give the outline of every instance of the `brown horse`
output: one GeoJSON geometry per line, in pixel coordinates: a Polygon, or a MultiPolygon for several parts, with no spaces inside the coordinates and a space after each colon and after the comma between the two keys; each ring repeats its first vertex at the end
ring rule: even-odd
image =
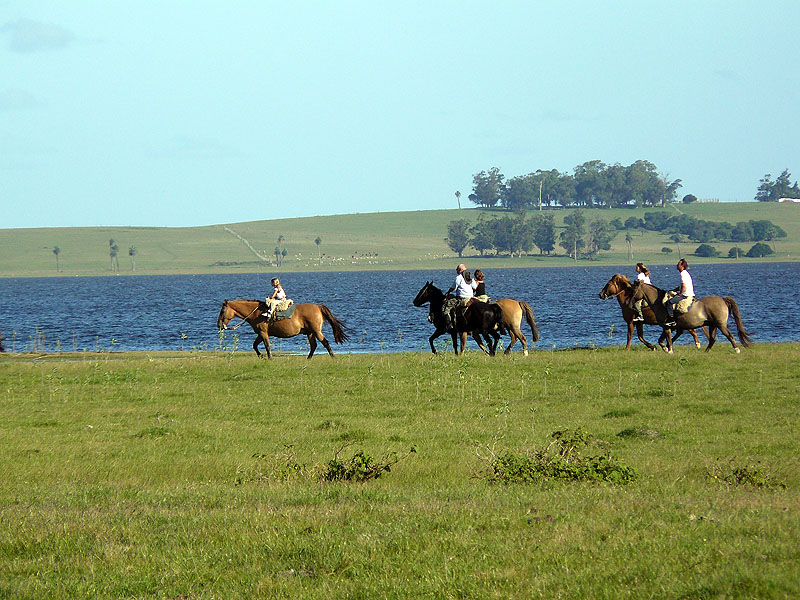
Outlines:
{"type": "MultiPolygon", "coordinates": [[[[704,326],[708,326],[709,330],[708,334],[709,342],[706,351],[707,353],[716,342],[716,330],[719,329],[730,341],[736,353],[741,352],[727,326],[729,316],[733,316],[738,330],[739,338],[743,346],[748,347],[752,341],[744,327],[737,304],[732,297],[707,296],[699,299],[695,299],[687,313],[675,315],[676,328],[679,336],[683,330],[704,326]]],[[[658,322],[664,329],[660,341],[666,339],[669,353],[672,353],[671,327],[665,325],[668,315],[663,303],[666,292],[652,285],[638,282],[633,287],[633,301],[643,298],[652,308],[658,322]]]]}
{"type": "MultiPolygon", "coordinates": [[[[630,349],[634,328],[637,332],[638,338],[648,349],[655,350],[656,346],[645,340],[643,336],[643,324],[654,325],[659,324],[653,311],[649,306],[642,306],[642,315],[645,321],[633,323],[634,312],[630,305],[630,300],[633,295],[633,286],[625,275],[615,274],[598,294],[601,299],[617,298],[622,311],[622,315],[627,324],[627,337],[626,350],[630,349]]],[[[695,329],[687,329],[694,339],[695,347],[700,349],[701,345],[695,329]]],[[[673,341],[681,334],[677,333],[673,341]]]]}
{"type": "Polygon", "coordinates": [[[217,326],[219,330],[227,329],[227,325],[234,317],[238,317],[249,323],[253,330],[257,335],[253,343],[253,348],[257,355],[262,356],[257,346],[262,342],[266,350],[267,357],[271,358],[269,335],[281,338],[289,338],[301,334],[307,335],[310,348],[308,359],[312,357],[317,347],[317,339],[323,345],[330,355],[334,356],[330,345],[322,331],[323,322],[327,321],[332,329],[335,342],[340,345],[349,339],[345,325],[334,316],[326,305],[318,304],[295,304],[291,317],[275,321],[268,321],[262,315],[266,307],[260,300],[237,299],[224,301],[217,320],[217,326]]]}
{"type": "Polygon", "coordinates": [[[528,324],[531,328],[532,338],[532,342],[537,343],[540,338],[538,329],[532,308],[527,302],[514,300],[515,299],[505,298],[495,302],[502,308],[503,314],[503,323],[511,338],[511,342],[505,350],[503,354],[508,355],[511,351],[513,346],[518,339],[522,343],[524,356],[528,356],[527,340],[521,329],[521,325],[523,316],[528,324]]]}

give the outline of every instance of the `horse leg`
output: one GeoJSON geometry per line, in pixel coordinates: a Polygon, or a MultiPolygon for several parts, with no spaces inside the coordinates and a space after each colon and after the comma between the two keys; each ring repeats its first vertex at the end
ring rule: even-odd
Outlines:
{"type": "MultiPolygon", "coordinates": [[[[637,336],[640,341],[650,350],[655,350],[655,345],[651,344],[644,338],[643,333],[643,325],[641,322],[637,322],[635,326],[637,332],[637,336]]],[[[626,346],[626,350],[629,349],[631,340],[631,333],[634,328],[634,323],[629,323],[629,329],[628,346],[626,346]]]]}
{"type": "Polygon", "coordinates": [[[491,336],[494,338],[493,345],[491,345],[491,351],[490,355],[495,357],[496,353],[496,350],[499,343],[501,337],[499,333],[497,331],[493,330],[491,332],[491,336]]]}
{"type": "Polygon", "coordinates": [[[267,358],[271,360],[271,351],[268,333],[265,332],[261,334],[261,338],[264,344],[266,350],[267,358]]]}
{"type": "MultiPolygon", "coordinates": [[[[486,340],[486,344],[489,344],[488,339],[485,333],[477,333],[473,331],[472,336],[474,340],[481,350],[486,354],[490,354],[490,352],[487,348],[483,341],[486,340]],[[479,337],[482,335],[484,336],[483,340],[479,337]]],[[[463,334],[463,340],[466,341],[466,333],[463,334]]],[[[462,345],[462,353],[463,351],[463,343],[462,345]]]]}
{"type": "Polygon", "coordinates": [[[320,332],[319,339],[320,343],[322,343],[323,347],[327,350],[330,356],[333,357],[334,355],[330,344],[326,338],[320,332]]]}
{"type": "Polygon", "coordinates": [[[441,336],[442,335],[447,332],[444,329],[440,330],[441,329],[436,329],[436,331],[430,336],[429,341],[430,346],[433,354],[437,354],[437,352],[434,346],[434,340],[441,336]]]}
{"type": "Polygon", "coordinates": [[[734,349],[737,354],[741,352],[740,349],[736,343],[734,338],[732,334],[725,324],[719,325],[719,329],[731,343],[734,349]]]}
{"type": "Polygon", "coordinates": [[[672,338],[672,341],[673,343],[683,334],[684,330],[679,327],[678,329],[677,327],[675,334],[672,338]]]}
{"type": "MultiPolygon", "coordinates": [[[[629,350],[631,346],[634,329],[634,325],[633,322],[628,322],[627,335],[626,350],[629,350]]],[[[642,334],[643,329],[640,324],[637,328],[639,335],[639,339],[645,343],[642,334]]]]}
{"type": "Polygon", "coordinates": [[[317,347],[317,341],[313,333],[307,336],[310,348],[310,351],[306,359],[311,359],[317,347]]]}
{"type": "Polygon", "coordinates": [[[261,357],[261,353],[258,348],[258,347],[261,342],[262,341],[260,336],[257,336],[254,341],[252,346],[254,350],[259,358],[261,357]]]}
{"type": "Polygon", "coordinates": [[[693,337],[695,346],[699,349],[701,346],[700,342],[697,335],[696,329],[690,329],[688,330],[692,336],[693,337]]]}
{"type": "Polygon", "coordinates": [[[709,334],[708,332],[709,342],[705,352],[708,352],[716,342],[716,326],[710,324],[709,329],[709,334]]]}

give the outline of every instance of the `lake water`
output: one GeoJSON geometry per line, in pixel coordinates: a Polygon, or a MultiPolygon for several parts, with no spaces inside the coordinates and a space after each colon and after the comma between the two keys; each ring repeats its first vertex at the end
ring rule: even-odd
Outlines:
{"type": "MultiPolygon", "coordinates": [[[[0,331],[7,351],[42,350],[55,351],[215,349],[221,347],[215,321],[224,298],[262,298],[271,289],[269,282],[274,273],[259,274],[45,278],[0,278],[0,331]]],[[[427,308],[414,308],[411,301],[427,279],[444,289],[452,285],[455,270],[327,273],[279,273],[284,288],[295,302],[324,303],[351,328],[351,340],[343,346],[332,344],[335,352],[430,352],[427,340],[434,328],[427,321],[427,308]]],[[[636,276],[631,266],[609,267],[580,266],[560,268],[492,269],[475,261],[470,268],[484,268],[488,293],[494,298],[511,297],[532,304],[541,336],[537,349],[545,350],[584,346],[609,346],[625,344],[625,326],[616,300],[602,300],[596,295],[614,273],[636,276]]],[[[800,341],[800,317],[793,301],[795,283],[800,280],[800,263],[720,264],[691,266],[697,295],[733,296],[739,305],[744,323],[756,342],[800,341]]],[[[653,267],[651,275],[654,284],[667,289],[679,285],[678,271],[673,265],[653,267]]],[[[308,352],[305,335],[286,340],[273,339],[273,349],[286,352],[308,352]]],[[[246,325],[236,331],[239,351],[252,352],[253,331],[246,325]]],[[[645,337],[654,342],[660,329],[645,327],[645,337]]],[[[234,332],[226,332],[222,347],[232,348],[234,332]]],[[[690,343],[690,336],[683,336],[678,344],[690,343]]],[[[528,325],[523,324],[523,332],[530,338],[528,325]]],[[[441,337],[442,346],[449,343],[447,336],[441,337]]],[[[729,344],[720,336],[717,344],[729,344]]]]}

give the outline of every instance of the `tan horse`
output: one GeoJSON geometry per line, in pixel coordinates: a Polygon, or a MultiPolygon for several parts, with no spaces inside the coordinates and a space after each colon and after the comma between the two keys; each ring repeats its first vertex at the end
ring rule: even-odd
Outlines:
{"type": "MultiPolygon", "coordinates": [[[[636,329],[638,338],[648,349],[653,350],[657,347],[645,340],[643,336],[643,324],[654,325],[659,324],[653,311],[649,306],[642,306],[642,315],[645,321],[633,323],[634,312],[630,305],[630,300],[633,295],[633,286],[627,277],[621,274],[615,274],[598,294],[603,299],[616,298],[622,311],[622,315],[627,324],[627,337],[626,350],[630,349],[634,328],[636,329]]],[[[701,345],[695,329],[687,329],[693,338],[696,347],[700,349],[701,345]]],[[[676,334],[672,341],[676,339],[681,334],[676,334]]],[[[708,334],[704,327],[704,333],[708,334]]]]}
{"type": "MultiPolygon", "coordinates": [[[[737,304],[732,297],[707,296],[702,298],[695,299],[687,313],[675,315],[676,327],[678,335],[684,330],[705,326],[709,328],[709,343],[706,349],[707,353],[715,343],[717,328],[721,331],[731,343],[736,353],[741,352],[727,326],[728,317],[733,316],[737,327],[740,341],[746,348],[752,341],[744,327],[737,304]]],[[[650,284],[638,283],[633,286],[633,300],[643,298],[653,309],[659,324],[664,328],[661,339],[666,339],[668,352],[672,353],[671,327],[665,325],[668,316],[664,303],[665,291],[650,284]]]]}
{"type": "Polygon", "coordinates": [[[301,334],[307,335],[310,348],[308,359],[312,357],[317,347],[317,340],[323,345],[330,355],[334,356],[330,345],[322,331],[323,322],[327,321],[332,329],[335,342],[340,345],[349,339],[345,325],[335,317],[326,305],[305,303],[294,305],[294,310],[291,317],[275,321],[267,321],[262,315],[266,306],[258,300],[237,299],[224,301],[218,317],[217,324],[219,330],[227,329],[228,323],[235,317],[241,318],[249,324],[257,335],[253,343],[253,350],[260,356],[258,345],[263,343],[266,350],[267,357],[271,358],[269,335],[281,338],[289,338],[301,334]]]}
{"type": "Polygon", "coordinates": [[[532,336],[532,342],[537,343],[540,338],[538,329],[532,308],[527,302],[514,300],[515,299],[505,298],[495,302],[502,308],[504,325],[511,338],[511,342],[505,350],[503,354],[508,355],[511,351],[513,346],[518,339],[522,343],[524,356],[528,355],[527,339],[521,330],[521,325],[523,316],[528,324],[531,328],[532,336]]]}

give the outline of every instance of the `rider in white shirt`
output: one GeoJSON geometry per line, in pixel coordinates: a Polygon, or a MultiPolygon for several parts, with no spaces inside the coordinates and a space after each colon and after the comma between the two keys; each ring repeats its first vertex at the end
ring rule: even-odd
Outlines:
{"type": "Polygon", "coordinates": [[[692,278],[688,270],[689,266],[686,260],[681,258],[675,267],[680,271],[681,285],[676,290],[678,294],[666,301],[665,305],[668,313],[667,326],[675,326],[674,307],[680,302],[688,298],[693,299],[695,295],[692,278]]]}
{"type": "MultiPolygon", "coordinates": [[[[640,262],[636,264],[637,277],[637,281],[644,283],[651,284],[651,281],[649,275],[649,269],[642,263],[640,262]]],[[[633,303],[634,316],[632,319],[633,322],[643,322],[644,320],[642,312],[642,308],[643,298],[633,303]]]]}

